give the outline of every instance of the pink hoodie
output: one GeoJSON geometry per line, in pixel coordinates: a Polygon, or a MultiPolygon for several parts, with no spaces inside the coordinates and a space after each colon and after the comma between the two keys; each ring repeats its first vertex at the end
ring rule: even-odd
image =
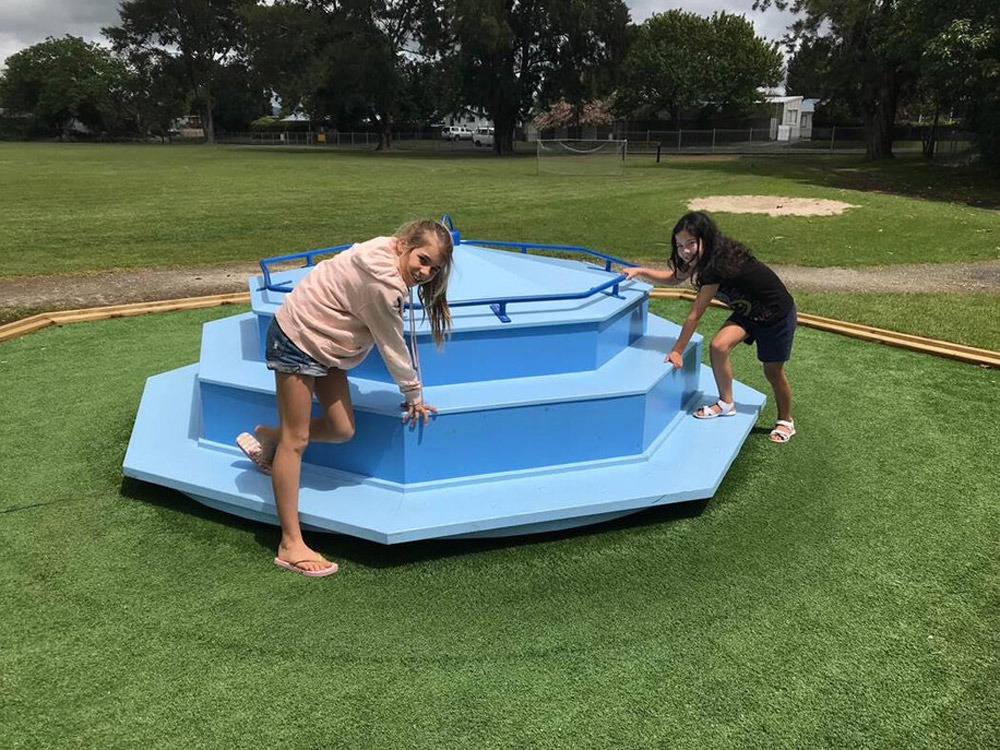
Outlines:
{"type": "Polygon", "coordinates": [[[396,237],[379,237],[356,245],[318,264],[297,283],[277,311],[276,318],[282,330],[303,352],[326,366],[349,370],[362,362],[375,344],[378,348],[389,371],[409,404],[422,402],[421,386],[404,339],[402,311],[409,292],[400,272],[396,237]]]}

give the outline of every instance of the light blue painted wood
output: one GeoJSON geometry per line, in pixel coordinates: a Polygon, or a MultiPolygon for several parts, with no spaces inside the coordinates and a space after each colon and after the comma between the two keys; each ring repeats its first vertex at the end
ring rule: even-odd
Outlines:
{"type": "MultiPolygon", "coordinates": [[[[696,334],[685,353],[685,368],[675,371],[662,360],[678,335],[679,325],[648,314],[648,285],[631,284],[618,297],[600,294],[589,300],[530,303],[510,308],[512,323],[502,323],[489,311],[458,308],[455,337],[441,354],[433,353],[426,330],[422,334],[426,400],[441,410],[428,428],[406,429],[399,420],[399,394],[377,357],[349,374],[358,427],[355,439],[345,445],[313,445],[307,450],[302,475],[300,514],[306,527],[391,543],[438,537],[524,534],[599,522],[654,505],[711,497],[738,452],[765,400],[760,393],[736,383],[737,417],[707,421],[694,420],[689,412],[716,397],[710,371],[699,364],[702,339],[696,334]]],[[[284,295],[254,289],[254,312],[208,323],[203,328],[200,363],[149,378],[124,462],[125,475],[176,489],[209,506],[253,520],[276,524],[270,484],[232,444],[236,434],[259,422],[275,423],[274,380],[261,359],[262,328],[284,295]]],[[[535,292],[594,286],[595,274],[607,278],[607,272],[583,263],[462,245],[454,290],[467,298],[535,292]]]]}
{"type": "MultiPolygon", "coordinates": [[[[705,367],[699,386],[707,395],[697,394],[678,417],[677,426],[643,455],[620,461],[586,462],[543,470],[500,474],[407,486],[367,479],[346,473],[313,466],[303,468],[301,498],[302,521],[311,529],[349,534],[384,543],[516,529],[516,534],[562,527],[574,519],[633,512],[649,506],[711,497],[756,420],[765,398],[759,393],[737,383],[735,391],[739,415],[719,420],[695,420],[689,413],[704,400],[711,400],[712,377],[705,367]]],[[[194,399],[197,365],[150,377],[144,393],[124,464],[125,475],[176,489],[205,504],[245,518],[276,523],[269,478],[257,472],[235,447],[207,444],[191,435],[197,431],[194,399]]]]}
{"type": "MultiPolygon", "coordinates": [[[[395,386],[349,375],[356,416],[357,435],[350,443],[339,445],[313,444],[306,452],[304,461],[397,482],[416,482],[635,454],[645,449],[695,391],[701,337],[695,337],[687,348],[688,367],[676,372],[662,359],[680,331],[677,325],[651,315],[649,333],[599,368],[586,372],[426,387],[425,399],[440,410],[429,429],[405,430],[398,420],[400,397],[395,386]]],[[[204,407],[204,438],[228,445],[240,433],[259,423],[274,424],[277,418],[273,395],[273,376],[262,363],[240,358],[249,346],[238,337],[251,329],[245,315],[206,324],[199,379],[204,407]]]]}
{"type": "MultiPolygon", "coordinates": [[[[619,296],[601,293],[587,299],[521,303],[513,303],[507,308],[512,322],[503,324],[488,307],[453,307],[453,335],[443,351],[435,349],[428,324],[418,310],[416,317],[420,358],[426,381],[438,384],[520,377],[587,370],[603,364],[643,333],[648,304],[648,285],[637,281],[623,283],[619,296]],[[489,364],[489,372],[484,372],[484,362],[489,364]]],[[[578,292],[597,286],[618,275],[589,263],[530,255],[463,244],[456,249],[455,266],[449,288],[449,300],[456,302],[474,299],[578,292]]],[[[258,315],[259,356],[262,360],[267,326],[286,295],[262,288],[262,277],[250,278],[252,310],[258,315]]],[[[376,350],[354,371],[357,376],[390,383],[391,378],[376,350]]],[[[312,269],[302,268],[273,273],[273,282],[294,284],[312,269]]]]}

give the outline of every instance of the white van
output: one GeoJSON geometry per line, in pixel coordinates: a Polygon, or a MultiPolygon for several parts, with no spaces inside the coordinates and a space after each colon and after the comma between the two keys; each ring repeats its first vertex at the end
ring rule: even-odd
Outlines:
{"type": "Polygon", "coordinates": [[[451,126],[446,126],[442,131],[442,138],[449,141],[466,140],[472,139],[473,135],[472,131],[466,126],[453,125],[451,126]]]}
{"type": "Polygon", "coordinates": [[[473,145],[476,147],[485,147],[492,148],[494,143],[494,127],[478,127],[472,136],[473,145]]]}

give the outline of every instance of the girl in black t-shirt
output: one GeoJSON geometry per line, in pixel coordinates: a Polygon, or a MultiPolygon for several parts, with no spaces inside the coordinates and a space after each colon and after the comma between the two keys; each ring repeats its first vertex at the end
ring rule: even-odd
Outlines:
{"type": "Polygon", "coordinates": [[[796,432],[791,413],[791,389],[784,370],[784,363],[789,360],[797,319],[794,301],[782,282],[770,268],[756,259],[745,245],[721,233],[713,220],[703,212],[690,212],[681,217],[672,232],[672,251],[667,270],[637,267],[625,268],[622,272],[630,279],[641,276],[655,283],[674,285],[691,278],[697,294],[677,340],[665,359],[676,368],[683,366],[682,353],[712,299],[717,298],[734,311],[711,340],[710,359],[719,394],[717,403],[700,407],[693,415],[698,418],[707,419],[734,415],[736,410],[733,398],[733,375],[729,354],[740,342],[757,344],[757,357],[762,362],[765,376],[773,389],[778,418],[769,440],[786,444],[796,432]]]}

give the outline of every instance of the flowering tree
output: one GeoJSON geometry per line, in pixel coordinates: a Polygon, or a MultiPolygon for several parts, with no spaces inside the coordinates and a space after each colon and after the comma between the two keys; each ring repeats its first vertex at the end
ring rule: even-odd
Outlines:
{"type": "Polygon", "coordinates": [[[584,103],[579,109],[575,108],[564,99],[560,99],[545,110],[536,115],[533,120],[533,124],[540,130],[549,130],[571,125],[590,125],[594,126],[607,125],[613,121],[613,117],[608,110],[605,102],[601,100],[594,100],[584,103]]]}

